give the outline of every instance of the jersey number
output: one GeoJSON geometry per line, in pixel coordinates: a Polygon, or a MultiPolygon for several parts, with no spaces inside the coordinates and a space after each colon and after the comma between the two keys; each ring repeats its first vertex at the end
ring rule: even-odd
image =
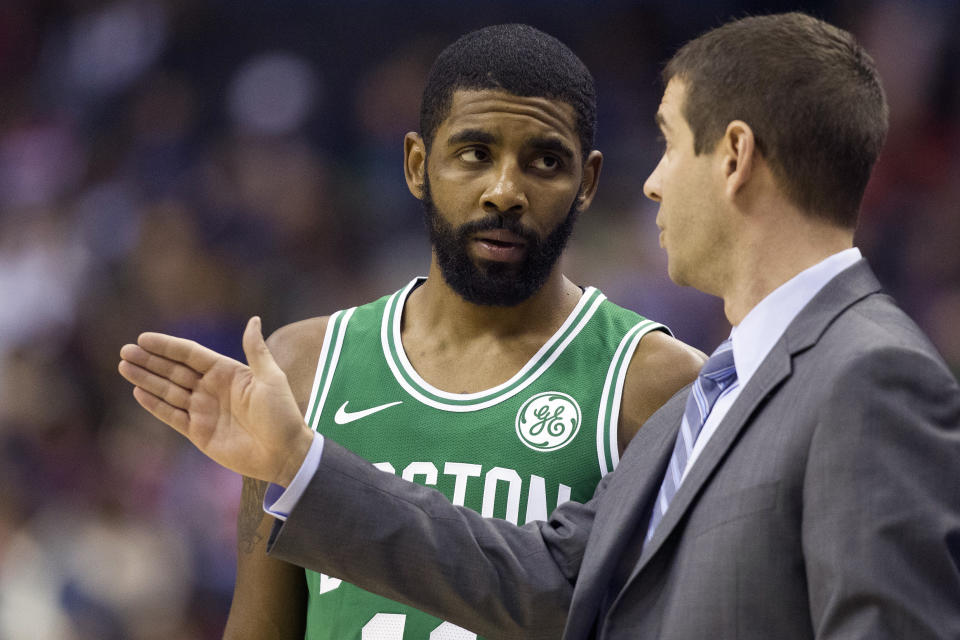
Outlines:
{"type": "MultiPolygon", "coordinates": [[[[403,640],[403,636],[406,619],[405,614],[396,614],[378,613],[362,629],[361,640],[403,640]]],[[[443,622],[430,633],[429,640],[476,640],[477,635],[448,622],[443,622]]]]}

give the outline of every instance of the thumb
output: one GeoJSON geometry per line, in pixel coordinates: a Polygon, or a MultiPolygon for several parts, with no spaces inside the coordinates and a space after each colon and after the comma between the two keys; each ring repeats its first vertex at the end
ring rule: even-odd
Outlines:
{"type": "Polygon", "coordinates": [[[251,370],[255,377],[262,379],[272,377],[279,369],[263,338],[261,326],[261,320],[259,316],[252,316],[248,322],[243,335],[242,346],[251,370]]]}

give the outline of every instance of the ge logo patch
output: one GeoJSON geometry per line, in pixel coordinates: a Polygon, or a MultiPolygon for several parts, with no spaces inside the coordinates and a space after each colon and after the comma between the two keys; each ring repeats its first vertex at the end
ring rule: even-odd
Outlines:
{"type": "Polygon", "coordinates": [[[544,392],[532,396],[521,406],[516,418],[516,432],[521,441],[530,448],[539,451],[552,451],[564,447],[577,435],[581,422],[581,409],[573,397],[560,392],[544,392]]]}

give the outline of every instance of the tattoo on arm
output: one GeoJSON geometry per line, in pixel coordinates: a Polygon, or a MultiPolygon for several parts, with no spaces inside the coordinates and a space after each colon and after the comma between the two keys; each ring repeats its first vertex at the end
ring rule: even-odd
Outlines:
{"type": "Polygon", "coordinates": [[[266,482],[250,478],[244,476],[243,481],[241,502],[238,517],[238,548],[242,553],[251,554],[264,536],[258,533],[259,526],[265,516],[262,506],[267,486],[266,482]]]}

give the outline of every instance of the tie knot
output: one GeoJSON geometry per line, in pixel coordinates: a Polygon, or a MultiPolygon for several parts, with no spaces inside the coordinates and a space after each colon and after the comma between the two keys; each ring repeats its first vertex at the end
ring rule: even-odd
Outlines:
{"type": "Polygon", "coordinates": [[[700,376],[709,380],[724,388],[736,380],[737,374],[734,361],[731,338],[728,338],[718,346],[701,369],[700,376]]]}

